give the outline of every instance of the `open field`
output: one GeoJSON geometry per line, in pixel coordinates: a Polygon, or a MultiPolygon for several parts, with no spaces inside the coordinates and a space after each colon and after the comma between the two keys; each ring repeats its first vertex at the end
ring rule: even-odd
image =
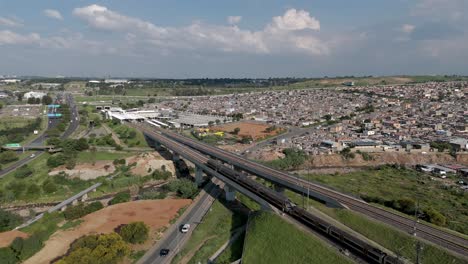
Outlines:
{"type": "Polygon", "coordinates": [[[44,248],[23,263],[48,263],[55,258],[65,254],[72,242],[82,236],[90,234],[103,233],[108,233],[112,232],[121,225],[137,221],[142,221],[150,227],[150,233],[155,233],[160,228],[169,225],[170,220],[175,217],[179,209],[190,204],[191,200],[181,199],[173,200],[169,198],[164,200],[146,200],[123,203],[110,206],[96,212],[90,214],[82,218],[83,222],[73,229],[69,230],[58,231],[46,242],[44,248]]]}
{"type": "MultiPolygon", "coordinates": [[[[404,258],[409,260],[414,264],[416,257],[416,253],[415,249],[417,240],[411,235],[397,230],[392,227],[377,221],[372,220],[358,213],[349,210],[330,208],[310,198],[309,204],[322,212],[344,224],[344,225],[361,234],[385,248],[404,258]]],[[[456,264],[467,263],[463,259],[452,255],[446,251],[434,245],[422,242],[421,244],[423,248],[421,252],[422,263],[429,264],[451,263],[456,264]]],[[[303,197],[288,190],[285,192],[289,198],[298,205],[302,205],[303,197]]]]}
{"type": "MultiPolygon", "coordinates": [[[[230,232],[235,229],[245,224],[247,218],[238,212],[234,213],[218,200],[213,203],[212,208],[205,216],[202,221],[193,232],[191,237],[182,250],[175,257],[171,263],[190,263],[194,264],[199,263],[206,263],[209,257],[219,249],[230,237],[230,232]]],[[[235,260],[241,257],[240,256],[241,252],[237,251],[230,252],[235,260]]]]}
{"type": "Polygon", "coordinates": [[[300,263],[352,263],[337,251],[310,234],[298,229],[292,224],[285,221],[278,216],[269,212],[260,211],[252,215],[248,223],[242,262],[248,264],[300,263]]]}
{"type": "Polygon", "coordinates": [[[108,125],[118,136],[121,141],[129,147],[148,147],[148,145],[145,139],[143,134],[140,131],[122,124],[116,124],[108,123],[108,125]]]}
{"type": "Polygon", "coordinates": [[[278,134],[282,130],[278,129],[279,128],[269,132],[265,130],[272,126],[262,123],[246,121],[242,122],[230,123],[226,124],[212,127],[211,129],[215,131],[222,131],[228,133],[232,132],[236,128],[240,129],[238,136],[243,137],[251,137],[255,140],[258,140],[278,134]]]}
{"type": "Polygon", "coordinates": [[[93,161],[93,159],[96,161],[112,161],[116,159],[126,158],[132,155],[132,153],[124,152],[110,152],[98,151],[94,153],[93,153],[89,151],[83,151],[79,153],[78,152],[77,162],[85,163],[89,163],[93,161]]]}
{"type": "Polygon", "coordinates": [[[308,176],[303,176],[304,178],[308,177],[312,180],[333,187],[338,190],[358,196],[363,197],[378,197],[385,200],[395,200],[407,198],[415,201],[419,201],[420,208],[424,209],[431,207],[442,213],[447,219],[447,227],[468,235],[468,193],[464,192],[460,189],[458,185],[453,185],[453,179],[438,179],[430,180],[433,176],[415,171],[410,169],[397,169],[385,166],[380,169],[372,169],[344,174],[322,175],[312,174],[308,176]]]}

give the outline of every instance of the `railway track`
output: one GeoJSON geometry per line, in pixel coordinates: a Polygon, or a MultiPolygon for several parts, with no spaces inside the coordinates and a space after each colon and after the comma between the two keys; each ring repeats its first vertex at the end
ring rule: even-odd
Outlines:
{"type": "MultiPolygon", "coordinates": [[[[275,170],[264,165],[256,163],[234,154],[211,146],[206,145],[175,133],[161,130],[162,135],[166,136],[191,147],[203,153],[224,161],[230,163],[234,161],[242,166],[239,166],[244,170],[262,177],[262,175],[269,175],[290,183],[307,187],[311,190],[337,201],[355,211],[395,227],[407,233],[413,233],[416,225],[417,236],[465,257],[468,258],[468,240],[464,238],[433,227],[424,223],[415,223],[414,220],[369,204],[357,198],[339,192],[320,185],[280,171],[275,170]]],[[[151,128],[150,132],[155,129],[151,128]]]]}

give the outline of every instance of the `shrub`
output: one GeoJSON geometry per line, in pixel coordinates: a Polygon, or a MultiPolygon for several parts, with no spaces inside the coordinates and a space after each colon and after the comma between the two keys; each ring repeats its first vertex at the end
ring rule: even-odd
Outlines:
{"type": "Polygon", "coordinates": [[[148,238],[149,228],[142,222],[134,222],[124,226],[120,229],[118,233],[122,237],[124,241],[134,244],[140,244],[144,243],[147,239],[148,238]]]}
{"type": "Polygon", "coordinates": [[[54,182],[50,180],[46,180],[42,185],[42,188],[45,193],[53,193],[57,191],[57,187],[55,183],[54,182]]]}
{"type": "Polygon", "coordinates": [[[0,248],[0,257],[1,263],[8,264],[14,264],[18,262],[18,261],[15,254],[11,248],[9,247],[5,247],[7,248],[0,248]]]}
{"type": "Polygon", "coordinates": [[[166,193],[165,192],[151,191],[144,191],[140,196],[141,199],[144,200],[151,200],[164,199],[166,197],[166,193]]]}
{"type": "Polygon", "coordinates": [[[180,197],[185,198],[192,198],[197,192],[198,188],[196,184],[191,181],[187,179],[180,179],[182,180],[177,180],[173,181],[166,185],[166,187],[169,191],[178,193],[180,197]]]}
{"type": "Polygon", "coordinates": [[[98,202],[94,202],[88,205],[85,205],[81,203],[75,206],[67,207],[67,208],[64,212],[64,218],[68,220],[72,220],[80,218],[86,215],[99,210],[103,208],[103,207],[102,203],[98,202]]]}
{"type": "Polygon", "coordinates": [[[20,179],[28,177],[28,176],[32,175],[33,172],[32,171],[26,164],[15,170],[14,177],[15,177],[20,179]]]}
{"type": "Polygon", "coordinates": [[[11,150],[0,153],[0,163],[7,163],[15,161],[19,159],[17,155],[14,151],[9,151],[11,150]]]}
{"type": "Polygon", "coordinates": [[[152,172],[151,177],[156,180],[166,180],[170,178],[172,174],[170,172],[163,170],[156,170],[152,172]]]}
{"type": "Polygon", "coordinates": [[[13,229],[21,223],[21,218],[20,216],[10,212],[0,209],[0,232],[1,232],[13,229]]]}
{"type": "Polygon", "coordinates": [[[62,154],[57,154],[50,156],[47,160],[47,166],[53,168],[60,166],[65,164],[67,160],[66,156],[62,154]]]}
{"type": "Polygon", "coordinates": [[[440,226],[444,226],[446,223],[446,218],[441,213],[436,210],[432,208],[429,208],[424,210],[424,215],[423,219],[429,222],[440,226]]]}
{"type": "Polygon", "coordinates": [[[121,236],[115,233],[109,233],[111,234],[93,235],[85,236],[80,238],[71,245],[70,253],[56,263],[58,264],[93,263],[98,264],[117,263],[121,261],[124,257],[130,253],[130,249],[121,236]]]}
{"type": "Polygon", "coordinates": [[[109,201],[109,205],[118,204],[118,203],[122,203],[130,201],[131,197],[129,192],[121,192],[117,194],[116,194],[113,199],[109,201]]]}

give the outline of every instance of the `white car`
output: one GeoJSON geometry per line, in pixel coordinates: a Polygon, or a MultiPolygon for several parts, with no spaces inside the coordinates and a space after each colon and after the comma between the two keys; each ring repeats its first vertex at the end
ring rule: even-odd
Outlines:
{"type": "Polygon", "coordinates": [[[30,158],[34,158],[35,156],[35,154],[31,154],[30,157],[30,158]]]}
{"type": "Polygon", "coordinates": [[[190,228],[190,224],[184,224],[181,229],[182,234],[183,233],[187,233],[188,232],[190,228]]]}

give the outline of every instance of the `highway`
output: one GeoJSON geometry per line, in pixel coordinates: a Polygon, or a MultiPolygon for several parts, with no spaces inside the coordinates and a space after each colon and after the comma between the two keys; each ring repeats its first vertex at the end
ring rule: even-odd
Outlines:
{"type": "MultiPolygon", "coordinates": [[[[65,94],[66,100],[70,108],[71,114],[71,121],[66,131],[62,134],[61,138],[63,139],[68,137],[76,130],[79,125],[79,114],[73,98],[70,94],[65,94]]],[[[7,168],[0,170],[0,178],[33,160],[39,156],[44,152],[42,151],[36,151],[32,155],[22,159],[16,162],[12,165],[7,168]]],[[[47,130],[35,139],[28,145],[42,145],[46,138],[46,131],[55,128],[59,122],[60,119],[48,118],[47,130]]],[[[58,94],[56,99],[54,103],[61,103],[63,94],[58,94]]],[[[49,107],[48,113],[53,113],[54,109],[49,107]]]]}
{"type": "Polygon", "coordinates": [[[193,231],[202,220],[204,216],[208,211],[216,198],[221,193],[221,189],[216,186],[212,181],[206,187],[207,191],[203,190],[202,191],[194,202],[175,223],[166,232],[163,238],[138,261],[138,264],[161,264],[170,263],[173,258],[184,246],[189,239],[193,231]],[[187,223],[191,225],[190,231],[187,233],[180,233],[180,226],[187,223]],[[170,249],[168,256],[160,256],[161,249],[170,249]]]}
{"type": "MultiPolygon", "coordinates": [[[[308,187],[312,191],[316,192],[322,195],[338,201],[350,209],[372,218],[393,226],[407,233],[413,233],[415,226],[414,220],[369,204],[359,199],[339,192],[326,187],[300,178],[281,171],[276,170],[246,159],[238,155],[190,139],[175,133],[158,129],[163,135],[195,149],[205,154],[236,166],[252,174],[271,179],[273,177],[277,179],[281,182],[287,182],[291,184],[308,187]]],[[[468,258],[468,240],[457,235],[431,226],[421,222],[416,224],[417,232],[417,236],[463,256],[468,258]]]]}

